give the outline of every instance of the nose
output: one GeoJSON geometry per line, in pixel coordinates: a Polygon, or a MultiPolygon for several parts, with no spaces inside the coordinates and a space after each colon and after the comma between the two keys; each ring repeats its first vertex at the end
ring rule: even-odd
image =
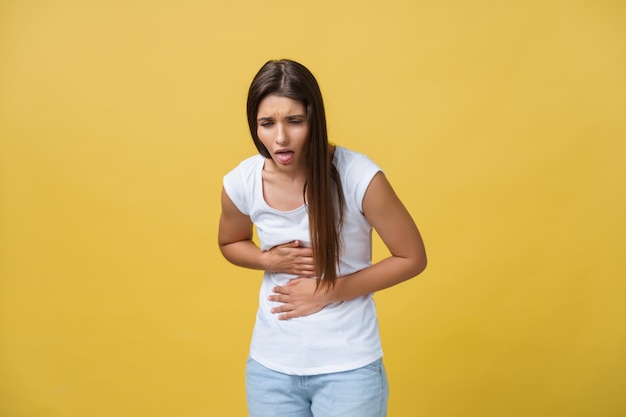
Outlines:
{"type": "Polygon", "coordinates": [[[282,123],[278,123],[280,124],[277,124],[276,143],[277,144],[282,146],[287,144],[288,142],[288,136],[285,127],[282,123]]]}

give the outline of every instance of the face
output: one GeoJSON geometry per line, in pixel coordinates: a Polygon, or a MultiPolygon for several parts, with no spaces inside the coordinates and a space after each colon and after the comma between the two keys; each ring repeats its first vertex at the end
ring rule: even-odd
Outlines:
{"type": "Polygon", "coordinates": [[[269,95],[262,100],[259,106],[257,118],[257,134],[260,140],[270,153],[273,166],[282,171],[292,171],[304,168],[304,159],[305,145],[309,136],[309,124],[306,117],[306,109],[301,102],[285,97],[274,95],[269,95]]]}

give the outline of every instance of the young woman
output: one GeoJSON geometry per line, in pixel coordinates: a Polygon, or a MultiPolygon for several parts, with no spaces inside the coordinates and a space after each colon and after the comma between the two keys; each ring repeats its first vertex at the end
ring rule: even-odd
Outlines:
{"type": "Polygon", "coordinates": [[[322,96],[316,80],[308,69],[293,60],[267,62],[256,75],[249,89],[247,111],[249,128],[259,154],[246,159],[224,177],[219,234],[219,243],[223,256],[235,265],[265,271],[260,292],[259,304],[246,371],[247,400],[250,416],[380,417],[386,415],[388,390],[378,329],[373,293],[416,276],[427,266],[424,246],[416,225],[377,165],[364,155],[329,144],[322,96]],[[388,257],[371,265],[371,235],[373,227],[391,252],[388,257]],[[253,242],[253,227],[259,236],[260,247],[253,242]]]}

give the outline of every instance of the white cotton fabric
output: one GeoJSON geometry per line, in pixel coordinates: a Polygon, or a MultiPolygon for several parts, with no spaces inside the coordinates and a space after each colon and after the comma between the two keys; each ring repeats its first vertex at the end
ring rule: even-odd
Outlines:
{"type": "MultiPolygon", "coordinates": [[[[371,294],[353,300],[331,304],[313,315],[287,320],[278,320],[278,316],[269,311],[280,303],[267,301],[273,287],[285,284],[296,276],[287,274],[265,272],[260,290],[259,305],[250,348],[250,357],[266,367],[279,372],[295,375],[310,375],[350,370],[364,366],[382,357],[382,353],[374,301],[371,294]]],[[[310,246],[309,223],[305,205],[288,212],[272,209],[263,198],[262,172],[265,160],[262,155],[255,155],[243,161],[224,177],[224,189],[237,208],[244,214],[249,216],[256,227],[262,251],[295,240],[300,240],[304,246],[310,246]]],[[[339,276],[346,275],[371,265],[372,246],[371,227],[362,213],[362,203],[365,192],[375,174],[382,170],[367,157],[342,147],[336,147],[333,162],[337,168],[341,179],[346,204],[341,238],[343,250],[338,268],[339,276]]]]}

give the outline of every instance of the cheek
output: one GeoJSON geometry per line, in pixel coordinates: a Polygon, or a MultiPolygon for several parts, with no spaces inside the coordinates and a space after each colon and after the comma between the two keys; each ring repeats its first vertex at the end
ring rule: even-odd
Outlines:
{"type": "Polygon", "coordinates": [[[263,142],[264,142],[267,140],[268,136],[266,130],[259,128],[257,130],[257,135],[259,139],[263,142]]]}
{"type": "Polygon", "coordinates": [[[310,130],[308,126],[306,127],[304,127],[300,133],[300,135],[303,141],[306,142],[309,140],[310,132],[310,130]]]}

